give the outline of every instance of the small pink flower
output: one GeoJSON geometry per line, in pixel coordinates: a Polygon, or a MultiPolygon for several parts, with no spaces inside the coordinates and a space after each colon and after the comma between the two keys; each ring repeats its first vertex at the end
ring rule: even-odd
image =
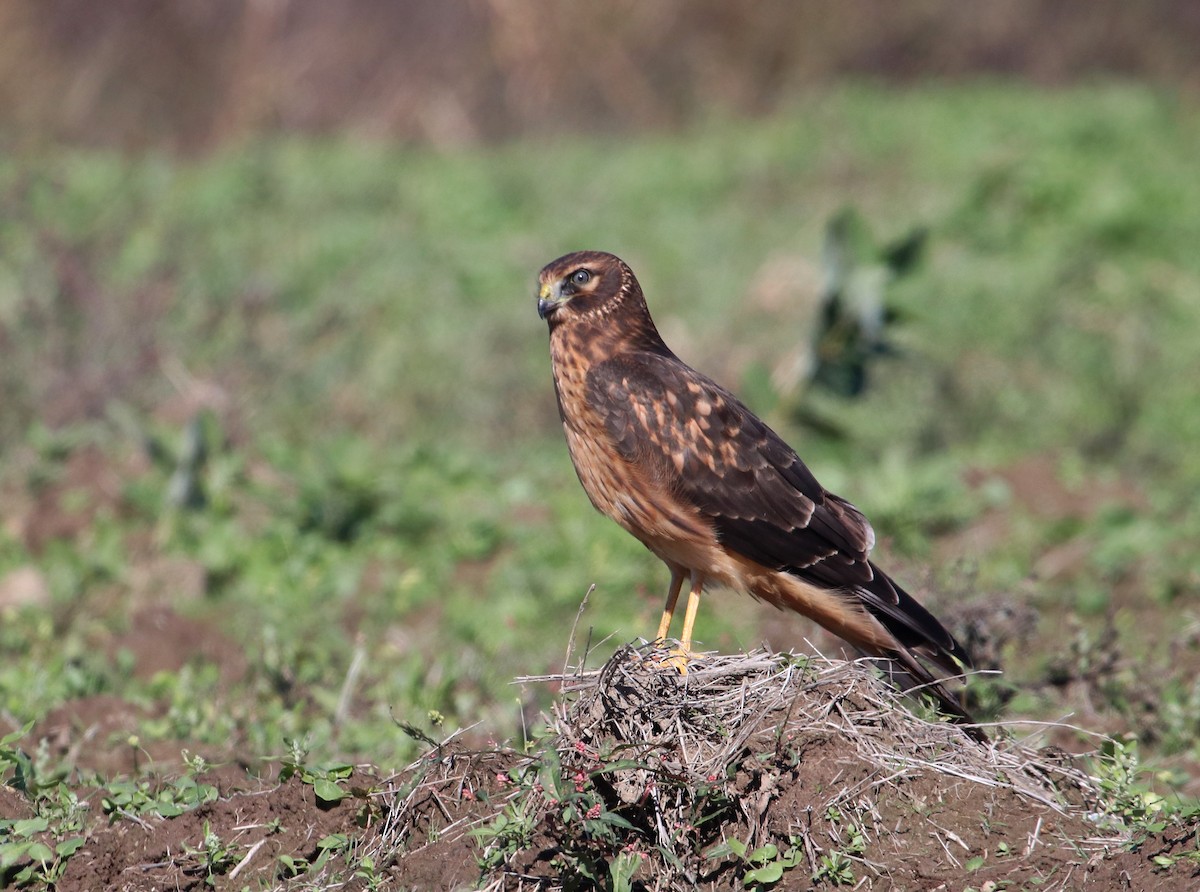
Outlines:
{"type": "Polygon", "coordinates": [[[595,819],[599,818],[602,810],[601,804],[596,802],[586,813],[585,817],[589,819],[595,819]]]}
{"type": "Polygon", "coordinates": [[[497,772],[495,776],[496,783],[500,786],[505,786],[509,782],[509,778],[505,773],[501,772],[497,772]]]}
{"type": "Polygon", "coordinates": [[[469,801],[472,801],[476,798],[472,790],[468,788],[465,788],[462,793],[462,798],[469,801]]]}

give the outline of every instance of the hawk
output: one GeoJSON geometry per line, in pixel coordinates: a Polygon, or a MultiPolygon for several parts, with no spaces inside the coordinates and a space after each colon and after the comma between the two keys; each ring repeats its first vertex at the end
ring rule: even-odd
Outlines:
{"type": "Polygon", "coordinates": [[[903,673],[934,695],[951,715],[964,722],[971,718],[930,666],[954,676],[971,664],[968,655],[937,619],[869,560],[876,534],[857,507],[824,489],[792,448],[730,392],[681,361],[663,341],[651,317],[641,288],[630,267],[613,254],[588,251],[565,255],[541,269],[537,297],[538,314],[548,323],[554,385],[569,452],[579,479],[594,507],[632,534],[667,565],[671,578],[656,639],[666,638],[684,580],[691,583],[680,641],[684,661],[691,652],[693,630],[702,590],[711,583],[722,584],[810,618],[866,654],[896,661],[903,673]]]}

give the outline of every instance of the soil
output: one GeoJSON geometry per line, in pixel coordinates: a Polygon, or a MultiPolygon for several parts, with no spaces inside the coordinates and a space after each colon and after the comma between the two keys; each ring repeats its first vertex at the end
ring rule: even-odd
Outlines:
{"type": "Polygon", "coordinates": [[[171,819],[123,820],[93,830],[85,847],[72,858],[56,887],[59,892],[70,892],[101,889],[130,890],[233,888],[280,879],[285,872],[280,856],[312,861],[319,855],[318,843],[332,833],[361,833],[357,820],[359,801],[351,798],[328,808],[317,802],[313,788],[294,776],[285,783],[263,785],[238,770],[222,770],[199,776],[199,781],[216,785],[221,798],[171,819]],[[235,853],[226,862],[218,862],[216,872],[209,872],[205,841],[206,833],[212,833],[235,853]]]}
{"type": "MultiPolygon", "coordinates": [[[[318,863],[323,841],[341,834],[373,859],[375,888],[424,890],[560,888],[572,862],[590,852],[606,863],[623,851],[641,859],[632,888],[743,890],[747,863],[716,848],[729,839],[796,850],[799,860],[772,889],[814,889],[813,873],[836,852],[850,852],[848,883],[860,889],[947,890],[1003,888],[1173,890],[1200,888],[1200,866],[1184,858],[1165,870],[1151,858],[1194,849],[1198,827],[1173,827],[1140,841],[1092,814],[1094,789],[1057,754],[1026,751],[1010,741],[982,747],[953,726],[922,722],[887,698],[875,676],[857,666],[833,661],[817,670],[791,670],[766,655],[719,658],[683,678],[658,666],[642,652],[623,651],[599,672],[545,680],[565,687],[546,750],[531,756],[500,748],[477,752],[438,746],[399,776],[384,779],[362,768],[341,784],[353,794],[330,806],[298,775],[281,782],[256,779],[233,761],[196,778],[217,788],[218,799],[172,818],[105,814],[93,801],[84,843],[54,887],[60,892],[119,890],[367,887],[369,879],[331,858],[322,876],[294,876],[290,865],[318,863]],[[495,828],[498,814],[521,804],[537,819],[531,837],[481,873],[486,840],[470,835],[471,828],[495,828]],[[565,809],[544,787],[549,764],[600,812],[623,817],[614,839],[603,842],[565,809]],[[639,767],[610,771],[602,761],[620,754],[639,767]],[[216,854],[205,847],[206,834],[221,842],[216,854]]],[[[138,768],[121,757],[98,758],[95,743],[131,728],[136,706],[95,696],[76,701],[48,716],[35,732],[55,748],[76,748],[89,770],[116,774],[138,768]]],[[[29,817],[29,805],[17,791],[0,788],[0,820],[29,817]]],[[[816,888],[834,886],[828,875],[816,888]]]]}

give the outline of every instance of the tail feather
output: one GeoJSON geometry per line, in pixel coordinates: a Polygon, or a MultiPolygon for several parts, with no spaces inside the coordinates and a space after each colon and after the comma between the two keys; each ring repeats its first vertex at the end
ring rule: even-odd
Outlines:
{"type": "MultiPolygon", "coordinates": [[[[887,658],[898,664],[899,672],[891,671],[892,678],[906,690],[919,689],[933,696],[948,716],[960,724],[974,724],[974,720],[960,699],[946,684],[947,679],[934,674],[928,664],[934,665],[947,676],[958,676],[973,665],[970,655],[937,618],[889,577],[872,564],[873,580],[857,592],[864,606],[895,640],[896,646],[888,652],[879,652],[871,655],[887,658]]],[[[982,742],[987,742],[987,736],[977,728],[967,728],[968,734],[982,742]]]]}
{"type": "MultiPolygon", "coordinates": [[[[803,614],[846,641],[863,654],[889,661],[887,671],[896,684],[906,690],[918,689],[933,696],[947,716],[960,724],[971,725],[975,721],[948,684],[950,677],[959,676],[973,665],[969,654],[932,614],[876,567],[871,565],[872,579],[853,587],[835,588],[806,581],[800,573],[785,571],[755,575],[754,584],[744,587],[756,596],[776,606],[803,614]]],[[[978,741],[987,742],[987,736],[977,728],[967,728],[967,732],[978,741]]]]}
{"type": "Polygon", "coordinates": [[[887,654],[876,654],[892,661],[891,665],[884,667],[892,681],[905,691],[919,691],[931,695],[937,702],[943,713],[956,723],[965,726],[963,730],[980,743],[988,743],[989,739],[985,732],[975,726],[975,719],[962,702],[961,697],[946,686],[946,679],[935,676],[928,668],[910,649],[902,648],[887,654]]]}
{"type": "Polygon", "coordinates": [[[872,563],[873,577],[870,582],[858,588],[857,593],[864,606],[889,632],[904,647],[917,652],[949,674],[959,674],[964,668],[969,669],[973,666],[971,657],[937,618],[886,574],[872,563]]]}

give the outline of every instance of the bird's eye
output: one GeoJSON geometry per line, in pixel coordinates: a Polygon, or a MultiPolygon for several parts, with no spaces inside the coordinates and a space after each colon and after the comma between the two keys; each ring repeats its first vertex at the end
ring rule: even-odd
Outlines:
{"type": "Polygon", "coordinates": [[[578,269],[572,274],[571,279],[572,283],[578,286],[586,285],[591,279],[591,273],[585,269],[578,269]]]}

